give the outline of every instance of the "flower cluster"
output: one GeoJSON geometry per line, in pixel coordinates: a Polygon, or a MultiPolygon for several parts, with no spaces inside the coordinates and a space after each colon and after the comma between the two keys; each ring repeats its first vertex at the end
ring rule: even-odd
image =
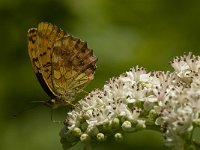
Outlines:
{"type": "Polygon", "coordinates": [[[175,69],[174,73],[176,77],[176,82],[177,82],[174,86],[173,91],[175,94],[165,99],[161,100],[161,105],[157,106],[161,108],[161,125],[165,130],[164,137],[165,141],[165,145],[172,147],[175,149],[186,149],[192,145],[200,146],[193,141],[192,135],[195,128],[200,125],[199,115],[200,111],[200,57],[192,55],[192,53],[188,53],[190,54],[179,57],[176,57],[171,63],[172,67],[175,69]]]}
{"type": "Polygon", "coordinates": [[[192,55],[192,52],[187,55],[177,57],[171,62],[171,66],[176,70],[172,73],[159,71],[155,72],[147,72],[144,68],[136,66],[118,77],[115,77],[109,80],[104,86],[102,90],[97,89],[88,94],[85,98],[79,101],[76,108],[68,113],[64,126],[60,133],[61,139],[64,149],[66,149],[80,141],[88,143],[100,141],[104,141],[108,138],[112,138],[118,141],[123,140],[123,133],[128,132],[134,132],[148,128],[153,128],[158,130],[163,129],[164,141],[165,145],[179,149],[184,149],[186,142],[191,141],[194,128],[200,124],[199,118],[200,106],[200,57],[192,55]]]}

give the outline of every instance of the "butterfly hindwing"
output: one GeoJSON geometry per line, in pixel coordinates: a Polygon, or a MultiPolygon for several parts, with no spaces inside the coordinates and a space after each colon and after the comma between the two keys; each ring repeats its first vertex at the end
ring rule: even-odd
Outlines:
{"type": "Polygon", "coordinates": [[[95,64],[96,64],[97,59],[95,55],[94,57],[93,51],[87,47],[87,43],[80,40],[80,39],[73,37],[71,35],[65,36],[59,40],[54,44],[54,47],[52,57],[52,66],[53,82],[54,88],[56,88],[58,93],[66,94],[69,93],[75,93],[80,92],[80,91],[86,84],[87,83],[93,79],[94,72],[96,68],[95,64]]]}

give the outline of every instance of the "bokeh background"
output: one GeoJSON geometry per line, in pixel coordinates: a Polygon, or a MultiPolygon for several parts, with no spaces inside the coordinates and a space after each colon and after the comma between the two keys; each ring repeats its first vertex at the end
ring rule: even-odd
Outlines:
{"type": "MultiPolygon", "coordinates": [[[[48,100],[49,98],[39,84],[34,74],[27,52],[27,30],[32,27],[37,27],[38,22],[47,21],[56,24],[67,32],[88,42],[89,47],[93,48],[95,53],[98,58],[98,67],[94,79],[85,90],[89,91],[95,88],[102,88],[103,85],[110,77],[119,75],[133,66],[139,65],[144,67],[148,70],[172,70],[169,63],[175,55],[181,55],[185,52],[192,51],[195,55],[200,55],[200,1],[160,0],[97,0],[93,1],[89,0],[16,0],[0,0],[0,47],[1,51],[0,56],[0,123],[0,149],[5,150],[33,150],[37,149],[50,150],[62,150],[62,146],[59,141],[59,132],[62,127],[62,124],[51,122],[51,109],[30,101],[48,100]],[[12,116],[16,114],[16,118],[12,116]]],[[[119,144],[114,142],[99,144],[95,149],[108,149],[112,148],[116,150],[127,149],[144,149],[164,150],[161,134],[153,131],[146,131],[125,135],[125,141],[119,144]]],[[[56,120],[64,120],[66,113],[65,109],[60,109],[53,112],[53,118],[56,120]]],[[[81,149],[83,145],[79,144],[71,149],[81,149]]]]}

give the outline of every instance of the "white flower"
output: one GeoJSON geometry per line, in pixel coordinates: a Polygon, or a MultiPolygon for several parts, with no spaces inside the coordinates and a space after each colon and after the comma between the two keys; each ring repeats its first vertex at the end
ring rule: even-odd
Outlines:
{"type": "Polygon", "coordinates": [[[170,62],[170,63],[175,70],[176,73],[178,77],[180,77],[183,81],[187,83],[187,82],[191,82],[192,78],[199,72],[200,64],[200,57],[198,56],[192,55],[191,51],[188,55],[186,55],[179,57],[174,58],[174,60],[170,62]]]}
{"type": "Polygon", "coordinates": [[[61,131],[62,139],[68,136],[71,143],[78,141],[76,136],[79,136],[81,141],[87,141],[92,140],[103,141],[112,136],[118,141],[122,141],[123,137],[121,132],[133,132],[144,129],[151,126],[155,127],[162,128],[164,133],[164,141],[165,145],[177,149],[184,149],[185,143],[191,140],[191,136],[196,124],[199,125],[200,115],[200,57],[192,55],[192,53],[180,57],[176,57],[171,63],[172,67],[176,70],[173,72],[161,72],[163,71],[148,72],[137,66],[124,73],[118,77],[112,78],[105,84],[102,90],[97,89],[88,94],[85,98],[79,101],[77,105],[79,109],[75,109],[68,113],[65,126],[61,131]],[[74,138],[73,132],[76,133],[74,138]]]}

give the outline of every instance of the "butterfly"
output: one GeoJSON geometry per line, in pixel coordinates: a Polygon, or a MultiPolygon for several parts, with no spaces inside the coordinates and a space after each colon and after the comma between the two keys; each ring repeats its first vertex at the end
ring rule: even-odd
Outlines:
{"type": "Polygon", "coordinates": [[[31,62],[36,75],[41,85],[45,92],[52,98],[44,103],[52,108],[56,108],[60,106],[69,105],[73,105],[72,102],[74,101],[76,93],[81,92],[84,87],[92,80],[93,80],[96,67],[97,58],[94,54],[92,49],[88,48],[87,43],[65,32],[57,26],[50,23],[44,22],[39,23],[37,28],[32,28],[28,30],[28,51],[31,62]]]}

